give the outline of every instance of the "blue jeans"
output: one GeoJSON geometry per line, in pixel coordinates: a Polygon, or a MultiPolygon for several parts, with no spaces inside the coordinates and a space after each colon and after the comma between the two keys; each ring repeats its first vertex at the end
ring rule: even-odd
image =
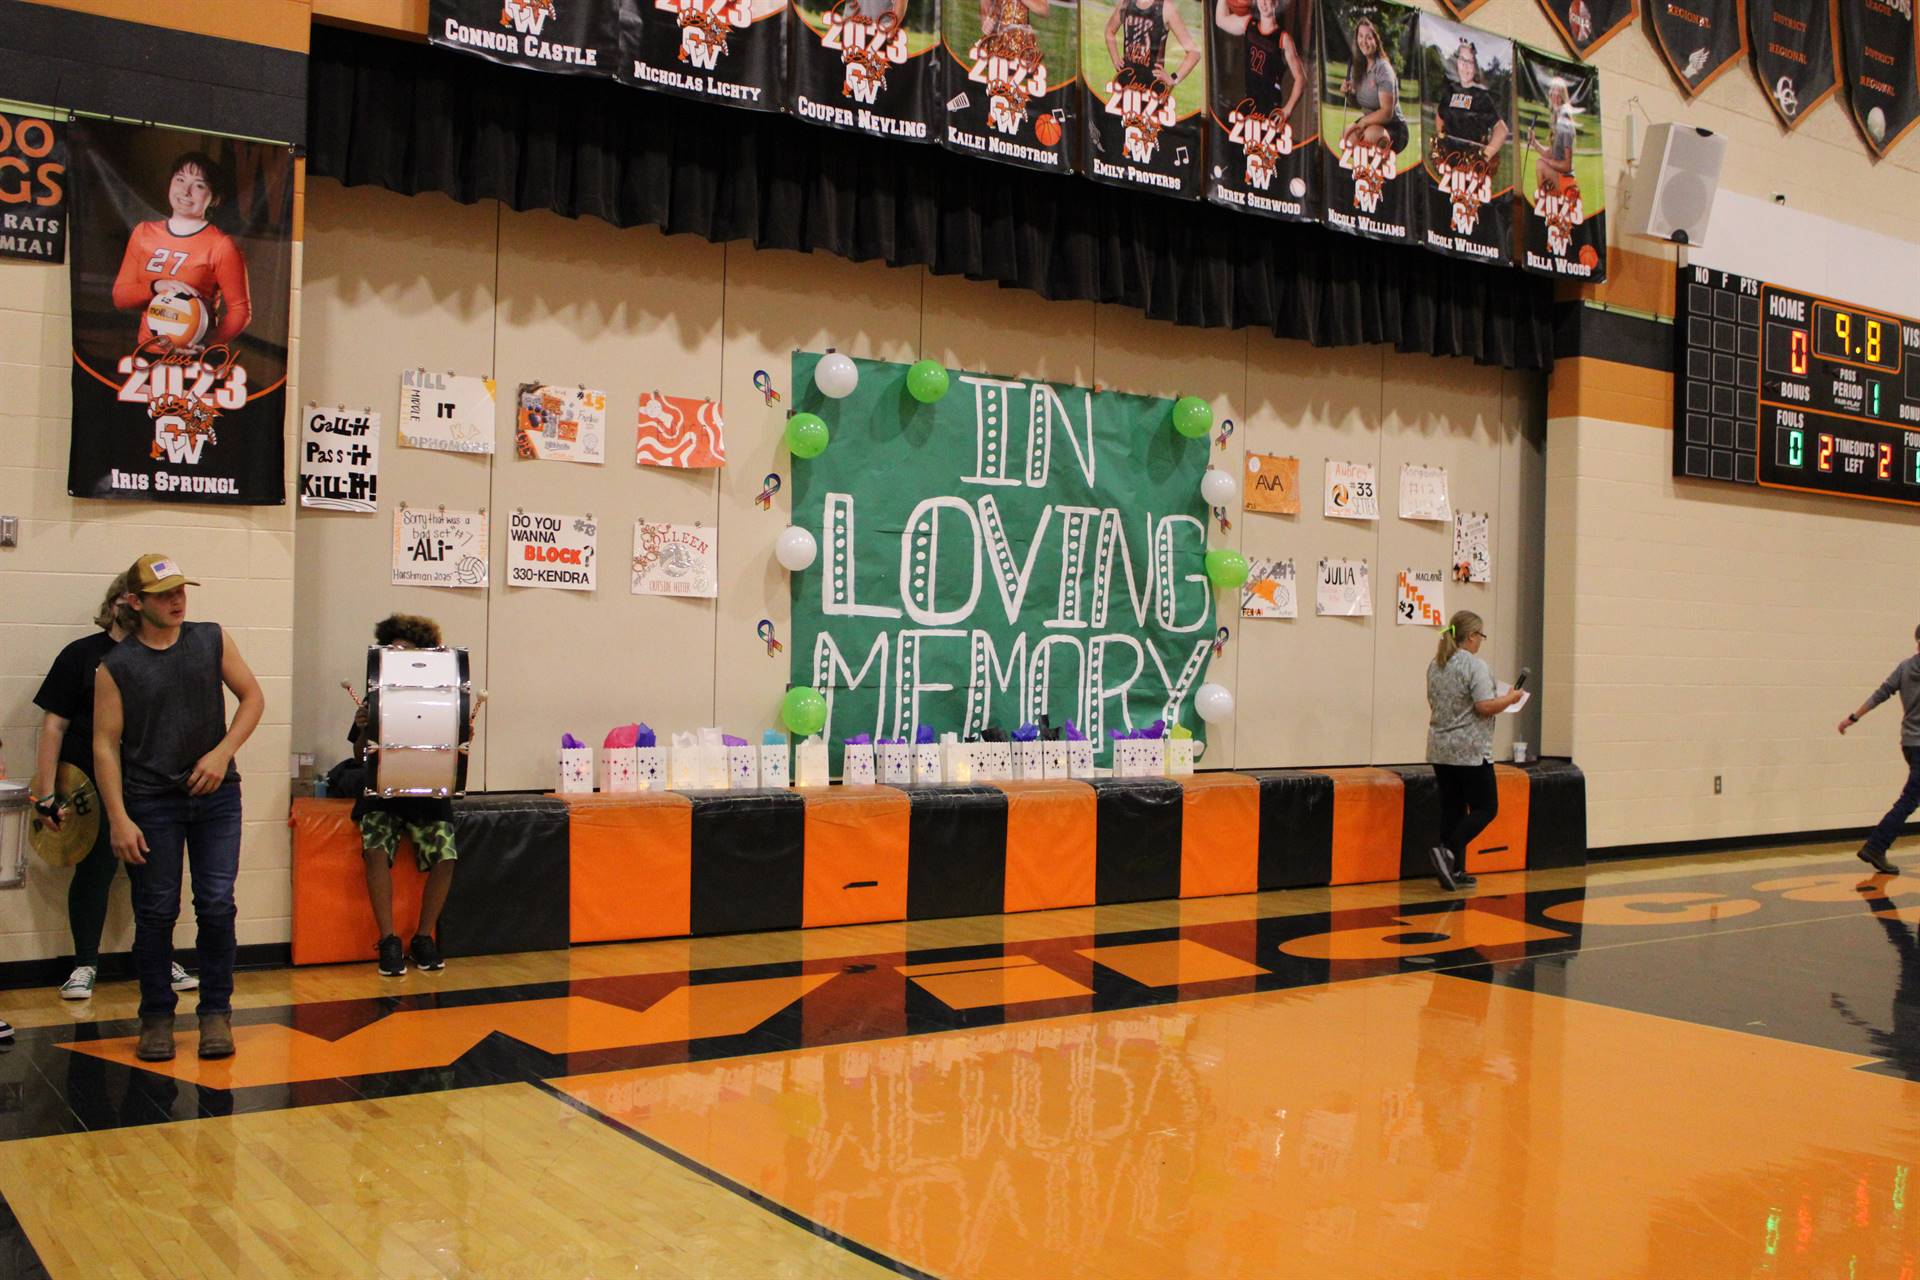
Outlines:
{"type": "Polygon", "coordinates": [[[242,826],[241,786],[232,780],[210,795],[195,797],[184,793],[126,797],[127,816],[140,828],[148,846],[145,865],[129,865],[135,925],[133,956],[141,987],[140,1015],[173,1013],[178,1002],[170,982],[174,927],[179,915],[183,867],[191,850],[191,879],[198,930],[197,949],[201,980],[198,1010],[201,1014],[230,1012],[236,948],[234,887],[237,875],[242,826]]]}
{"type": "Polygon", "coordinates": [[[1909,767],[1909,776],[1898,798],[1869,835],[1863,847],[1883,856],[1901,833],[1904,824],[1920,804],[1920,748],[1903,746],[1902,750],[1909,767]]]}

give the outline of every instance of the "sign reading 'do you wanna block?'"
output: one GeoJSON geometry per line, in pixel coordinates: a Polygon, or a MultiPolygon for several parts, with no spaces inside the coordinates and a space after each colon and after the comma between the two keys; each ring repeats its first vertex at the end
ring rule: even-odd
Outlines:
{"type": "Polygon", "coordinates": [[[1372,521],[1378,519],[1378,494],[1375,468],[1371,463],[1339,461],[1328,459],[1325,466],[1324,517],[1372,521]]]}
{"type": "Polygon", "coordinates": [[[1253,453],[1249,452],[1245,461],[1244,506],[1245,510],[1281,514],[1296,514],[1300,513],[1299,458],[1253,453]]]}
{"type": "Polygon", "coordinates": [[[510,517],[507,545],[509,586],[544,588],[592,592],[596,587],[597,527],[593,517],[516,511],[510,517]]]}
{"type": "Polygon", "coordinates": [[[1407,569],[1399,573],[1397,581],[1396,622],[1400,625],[1439,627],[1444,625],[1446,614],[1444,595],[1445,573],[1440,570],[1421,570],[1407,569]]]}
{"type": "Polygon", "coordinates": [[[488,585],[488,519],[486,511],[460,511],[441,508],[410,508],[404,505],[395,511],[392,584],[463,589],[485,589],[488,585]]]}
{"type": "Polygon", "coordinates": [[[1373,616],[1372,593],[1368,562],[1363,559],[1335,559],[1319,561],[1316,594],[1316,613],[1321,616],[1373,616]]]}
{"type": "Polygon", "coordinates": [[[583,387],[563,387],[529,383],[519,388],[516,416],[516,451],[521,458],[596,464],[603,463],[606,432],[606,393],[583,387]]]}
{"type": "Polygon", "coordinates": [[[631,589],[633,595],[662,595],[698,598],[717,597],[717,531],[699,524],[685,525],[642,520],[635,520],[634,531],[631,589]]]}
{"type": "Polygon", "coordinates": [[[401,372],[401,415],[398,433],[401,446],[454,452],[493,454],[496,382],[493,378],[416,370],[401,372]]]}
{"type": "Polygon", "coordinates": [[[359,513],[376,512],[381,414],[368,408],[331,407],[308,405],[303,413],[300,439],[301,503],[303,507],[359,513]]]}

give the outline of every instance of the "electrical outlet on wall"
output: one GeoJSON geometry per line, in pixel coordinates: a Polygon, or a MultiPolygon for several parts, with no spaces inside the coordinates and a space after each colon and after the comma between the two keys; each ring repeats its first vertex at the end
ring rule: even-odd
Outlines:
{"type": "Polygon", "coordinates": [[[1713,791],[1715,795],[1721,795],[1723,792],[1723,780],[1722,775],[1715,775],[1713,779],[1713,791]]]}

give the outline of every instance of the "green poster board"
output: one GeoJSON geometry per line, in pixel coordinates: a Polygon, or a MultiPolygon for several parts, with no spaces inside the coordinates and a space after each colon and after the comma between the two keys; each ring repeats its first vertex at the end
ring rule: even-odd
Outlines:
{"type": "Polygon", "coordinates": [[[831,444],[818,458],[792,460],[793,523],[814,532],[821,552],[811,568],[792,576],[791,682],[818,688],[828,698],[836,770],[841,740],[856,733],[911,738],[917,723],[965,737],[987,727],[1071,720],[1097,743],[1097,759],[1110,763],[1109,730],[1144,727],[1159,719],[1201,729],[1192,705],[1215,635],[1214,599],[1204,571],[1208,513],[1199,492],[1211,441],[1181,437],[1171,426],[1171,400],[951,371],[949,392],[936,404],[920,405],[906,392],[907,365],[859,359],[859,387],[842,401],[825,398],[813,385],[816,354],[795,353],[792,364],[793,410],[818,413],[831,429],[831,444]]]}

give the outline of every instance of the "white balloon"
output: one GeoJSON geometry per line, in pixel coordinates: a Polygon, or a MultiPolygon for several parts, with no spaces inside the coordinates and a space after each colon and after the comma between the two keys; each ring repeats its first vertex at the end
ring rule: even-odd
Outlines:
{"type": "Polygon", "coordinates": [[[775,557],[782,566],[792,572],[800,572],[810,567],[817,558],[818,548],[814,535],[806,529],[798,526],[788,526],[777,537],[775,547],[775,557]]]}
{"type": "Polygon", "coordinates": [[[1202,721],[1211,724],[1218,723],[1231,718],[1234,712],[1234,699],[1232,693],[1222,685],[1210,682],[1202,685],[1195,691],[1194,706],[1202,721]]]}
{"type": "Polygon", "coordinates": [[[1238,498],[1238,485],[1231,473],[1223,470],[1210,468],[1204,472],[1200,485],[1200,493],[1209,506],[1224,507],[1231,505],[1238,498]]]}
{"type": "Polygon", "coordinates": [[[822,394],[833,399],[845,398],[855,390],[859,377],[857,366],[850,357],[839,353],[829,353],[820,360],[815,369],[815,384],[822,394]]]}

